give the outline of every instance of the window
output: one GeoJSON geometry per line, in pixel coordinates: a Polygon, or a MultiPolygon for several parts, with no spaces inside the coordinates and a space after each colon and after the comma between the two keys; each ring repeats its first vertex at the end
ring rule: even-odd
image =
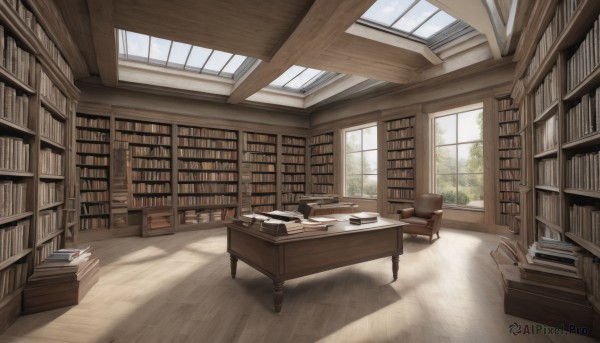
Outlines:
{"type": "Polygon", "coordinates": [[[304,93],[317,86],[333,78],[337,73],[330,72],[294,65],[284,72],[276,79],[271,82],[269,86],[273,88],[294,91],[304,93]]]}
{"type": "Polygon", "coordinates": [[[344,132],[344,149],[345,155],[344,182],[344,196],[348,197],[363,198],[377,198],[377,175],[378,171],[377,146],[377,127],[375,123],[365,125],[346,129],[344,132]]]}
{"type": "Polygon", "coordinates": [[[483,171],[484,160],[482,131],[483,111],[480,103],[476,106],[472,106],[435,115],[433,119],[434,137],[434,162],[434,192],[444,196],[444,204],[465,207],[483,209],[483,182],[484,178],[483,171]]]}

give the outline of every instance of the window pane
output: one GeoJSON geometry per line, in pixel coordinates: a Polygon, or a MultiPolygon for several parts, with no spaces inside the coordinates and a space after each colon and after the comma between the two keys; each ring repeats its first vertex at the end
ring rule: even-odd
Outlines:
{"type": "Polygon", "coordinates": [[[360,175],[351,175],[346,177],[346,196],[353,197],[359,197],[362,195],[361,188],[361,182],[362,176],[360,175]]]}
{"type": "Polygon", "coordinates": [[[456,152],[456,146],[452,145],[453,146],[447,146],[437,147],[435,150],[435,156],[436,174],[455,174],[456,172],[457,161],[456,152]]]}
{"type": "Polygon", "coordinates": [[[121,30],[118,30],[119,46],[119,55],[125,57],[125,33],[126,35],[125,31],[121,30]]]}
{"type": "Polygon", "coordinates": [[[372,151],[367,151],[363,152],[363,174],[377,174],[377,151],[375,150],[370,150],[372,151]]]}
{"type": "Polygon", "coordinates": [[[456,175],[436,175],[436,194],[442,194],[443,198],[443,202],[447,204],[456,204],[456,199],[457,179],[456,175]]]}
{"type": "Polygon", "coordinates": [[[483,174],[467,174],[465,175],[458,175],[458,204],[483,208],[483,174]]]}
{"type": "Polygon", "coordinates": [[[353,131],[348,131],[346,132],[345,141],[346,142],[345,147],[345,151],[347,152],[351,152],[360,151],[361,147],[361,130],[357,130],[353,131]]]}
{"type": "Polygon", "coordinates": [[[450,144],[456,142],[456,115],[451,115],[449,116],[439,117],[435,119],[434,124],[435,122],[435,145],[450,144]]]}
{"type": "Polygon", "coordinates": [[[422,0],[403,16],[397,23],[392,27],[405,32],[410,32],[417,27],[438,10],[438,8],[430,4],[426,1],[422,0]]]}
{"type": "Polygon", "coordinates": [[[148,56],[149,42],[149,36],[147,35],[131,32],[127,32],[127,49],[128,49],[127,53],[129,58],[136,57],[138,59],[142,59],[147,60],[148,56]]]}
{"type": "Polygon", "coordinates": [[[390,26],[415,0],[378,0],[370,7],[368,11],[364,13],[361,17],[369,20],[383,24],[386,26],[390,26]]]}
{"type": "Polygon", "coordinates": [[[186,44],[178,42],[174,42],[171,48],[171,52],[169,57],[168,66],[180,68],[183,68],[184,65],[189,53],[192,46],[190,44],[186,44]]]}
{"type": "Polygon", "coordinates": [[[220,51],[214,50],[206,64],[204,68],[207,71],[220,72],[221,70],[229,60],[233,54],[220,51]]]}
{"type": "Polygon", "coordinates": [[[483,113],[481,108],[477,110],[471,111],[458,114],[458,142],[477,141],[482,139],[482,125],[483,113]]]}
{"type": "Polygon", "coordinates": [[[422,38],[426,39],[430,37],[436,33],[440,31],[456,20],[456,19],[444,12],[440,11],[415,31],[413,34],[422,38]]]}
{"type": "Polygon", "coordinates": [[[346,154],[346,159],[345,163],[346,167],[346,175],[354,175],[361,174],[362,156],[361,152],[353,152],[355,153],[350,153],[346,154]]]}
{"type": "Polygon", "coordinates": [[[290,81],[290,80],[296,76],[305,69],[304,67],[296,66],[292,66],[278,77],[278,78],[271,82],[270,85],[275,86],[283,87],[283,85],[290,81]]]}
{"type": "Polygon", "coordinates": [[[459,144],[458,147],[458,173],[483,173],[483,144],[480,142],[477,143],[459,144]]]}
{"type": "Polygon", "coordinates": [[[370,198],[376,198],[377,196],[377,175],[364,175],[363,178],[363,197],[370,198]]]}
{"type": "Polygon", "coordinates": [[[154,37],[150,37],[150,63],[166,64],[167,59],[168,57],[171,44],[172,41],[154,37]]]}
{"type": "Polygon", "coordinates": [[[222,71],[222,73],[234,74],[241,65],[246,59],[246,57],[241,55],[235,55],[229,62],[222,71]]]}
{"type": "Polygon", "coordinates": [[[186,65],[186,69],[191,69],[200,70],[205,63],[212,50],[200,47],[194,46],[191,52],[186,65]]]}
{"type": "Polygon", "coordinates": [[[362,130],[363,132],[363,150],[366,150],[377,149],[378,144],[377,143],[377,128],[378,127],[374,126],[362,130]]]}
{"type": "Polygon", "coordinates": [[[312,78],[321,73],[322,73],[322,71],[310,68],[308,68],[305,70],[288,83],[286,86],[294,89],[298,89],[302,88],[304,84],[311,80],[312,78]]]}

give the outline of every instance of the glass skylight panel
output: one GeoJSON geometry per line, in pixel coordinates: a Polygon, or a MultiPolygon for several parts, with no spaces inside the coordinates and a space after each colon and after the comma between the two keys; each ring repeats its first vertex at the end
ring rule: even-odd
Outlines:
{"type": "Polygon", "coordinates": [[[444,12],[440,11],[439,12],[417,29],[413,34],[422,38],[426,39],[430,37],[434,34],[442,30],[449,25],[455,21],[456,19],[444,12]]]}
{"type": "Polygon", "coordinates": [[[170,53],[168,62],[168,66],[183,68],[184,65],[190,53],[191,46],[192,45],[178,42],[173,42],[170,53]]]}
{"type": "Polygon", "coordinates": [[[150,37],[150,62],[162,64],[166,65],[170,50],[172,41],[164,39],[154,37],[150,37]]]}
{"type": "Polygon", "coordinates": [[[128,58],[137,57],[137,59],[143,59],[147,60],[149,51],[149,36],[147,35],[131,32],[127,32],[126,38],[127,40],[127,52],[128,58]]]}
{"type": "Polygon", "coordinates": [[[246,59],[246,57],[241,55],[235,55],[234,57],[230,59],[226,66],[222,69],[221,74],[234,74],[235,72],[241,65],[246,59]]]}
{"type": "Polygon", "coordinates": [[[201,48],[203,47],[194,46],[191,52],[186,65],[184,66],[188,69],[192,69],[201,70],[205,64],[212,51],[211,49],[201,48]]]}
{"type": "Polygon", "coordinates": [[[439,10],[434,6],[423,0],[417,4],[397,21],[392,27],[401,31],[407,32],[411,32],[415,29],[431,16],[439,10]]]}
{"type": "Polygon", "coordinates": [[[307,68],[293,79],[288,82],[285,86],[294,89],[300,89],[304,87],[302,86],[308,85],[310,81],[315,79],[316,76],[323,73],[321,70],[311,69],[313,68],[307,68]]]}
{"type": "Polygon", "coordinates": [[[292,66],[270,84],[272,86],[277,86],[282,87],[299,74],[305,69],[304,67],[296,66],[292,66]]]}
{"type": "Polygon", "coordinates": [[[205,70],[214,72],[219,73],[223,67],[227,64],[232,55],[231,53],[222,52],[222,51],[213,50],[213,52],[210,57],[206,63],[204,67],[205,70]]]}
{"type": "Polygon", "coordinates": [[[361,18],[367,19],[376,22],[380,23],[386,26],[391,26],[397,19],[401,15],[409,8],[409,6],[415,2],[415,0],[379,0],[374,3],[369,9],[368,11],[363,14],[361,18]]]}

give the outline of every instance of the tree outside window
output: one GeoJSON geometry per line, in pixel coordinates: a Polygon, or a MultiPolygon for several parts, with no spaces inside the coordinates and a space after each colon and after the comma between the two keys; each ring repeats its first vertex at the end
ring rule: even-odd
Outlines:
{"type": "Polygon", "coordinates": [[[347,197],[364,198],[377,198],[377,192],[377,127],[375,123],[370,125],[357,128],[350,128],[345,131],[344,139],[345,143],[344,146],[345,150],[344,195],[347,197]]]}
{"type": "Polygon", "coordinates": [[[484,208],[483,185],[483,166],[484,162],[482,130],[483,116],[483,108],[454,114],[436,117],[434,121],[434,149],[435,159],[434,163],[435,177],[435,192],[443,195],[445,204],[478,208],[484,208]]]}

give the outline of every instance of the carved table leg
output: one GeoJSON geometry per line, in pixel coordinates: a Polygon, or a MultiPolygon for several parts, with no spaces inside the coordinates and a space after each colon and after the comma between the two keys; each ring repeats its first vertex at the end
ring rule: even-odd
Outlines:
{"type": "Polygon", "coordinates": [[[392,266],[393,276],[393,280],[396,281],[398,277],[399,263],[399,255],[393,255],[392,258],[392,266]]]}
{"type": "Polygon", "coordinates": [[[277,313],[281,311],[283,298],[283,291],[284,281],[275,281],[274,279],[273,284],[273,288],[274,294],[273,292],[274,309],[277,313]]]}
{"type": "Polygon", "coordinates": [[[237,265],[238,258],[236,256],[232,255],[230,255],[230,259],[231,273],[232,278],[235,279],[236,275],[237,265]]]}

